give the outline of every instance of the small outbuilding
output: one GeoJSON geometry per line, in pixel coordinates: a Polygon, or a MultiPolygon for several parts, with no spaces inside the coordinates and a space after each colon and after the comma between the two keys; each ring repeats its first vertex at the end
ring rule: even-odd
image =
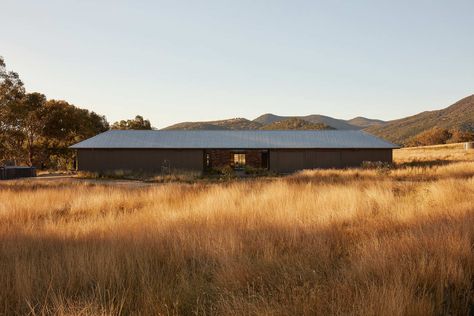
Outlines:
{"type": "Polygon", "coordinates": [[[15,179],[31,177],[36,177],[36,170],[34,167],[20,166],[0,166],[0,180],[4,180],[15,179]]]}
{"type": "Polygon", "coordinates": [[[288,173],[304,169],[358,167],[365,161],[392,163],[392,150],[398,146],[364,132],[352,130],[294,131],[228,130],[221,131],[213,130],[199,131],[195,130],[171,131],[111,130],[71,146],[77,153],[77,170],[100,172],[119,170],[153,172],[159,172],[164,169],[203,171],[229,166],[235,169],[242,169],[247,167],[267,169],[279,173],[288,173]]]}

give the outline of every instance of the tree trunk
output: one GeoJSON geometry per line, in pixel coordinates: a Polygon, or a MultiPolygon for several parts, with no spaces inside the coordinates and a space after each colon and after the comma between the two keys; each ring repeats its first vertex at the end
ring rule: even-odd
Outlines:
{"type": "Polygon", "coordinates": [[[27,143],[28,151],[28,164],[30,167],[33,166],[33,159],[34,155],[33,148],[33,138],[30,134],[28,137],[28,145],[27,143]]]}

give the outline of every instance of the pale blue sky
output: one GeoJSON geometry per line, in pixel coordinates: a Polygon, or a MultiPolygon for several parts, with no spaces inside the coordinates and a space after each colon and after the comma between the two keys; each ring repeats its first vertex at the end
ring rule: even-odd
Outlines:
{"type": "Polygon", "coordinates": [[[161,128],[174,122],[240,117],[254,118],[268,112],[283,115],[323,114],[346,119],[359,115],[383,119],[394,119],[426,110],[442,108],[474,92],[474,1],[213,1],[45,1],[0,0],[0,54],[5,58],[9,68],[19,72],[29,91],[44,92],[48,98],[62,99],[105,115],[112,121],[140,114],[151,120],[154,126],[161,128]]]}

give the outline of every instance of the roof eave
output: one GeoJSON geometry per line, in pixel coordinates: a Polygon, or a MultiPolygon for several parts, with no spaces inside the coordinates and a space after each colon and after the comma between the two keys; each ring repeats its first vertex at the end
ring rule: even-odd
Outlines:
{"type": "Polygon", "coordinates": [[[216,149],[224,149],[231,150],[233,149],[238,150],[242,150],[246,149],[250,150],[269,149],[398,149],[402,148],[397,146],[395,147],[263,147],[265,146],[257,147],[82,147],[70,146],[69,149],[130,149],[174,149],[193,150],[216,149]]]}

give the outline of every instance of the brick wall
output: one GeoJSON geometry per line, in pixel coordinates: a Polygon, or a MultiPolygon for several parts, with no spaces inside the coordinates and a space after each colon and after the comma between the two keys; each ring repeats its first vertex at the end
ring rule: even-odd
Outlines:
{"type": "Polygon", "coordinates": [[[257,168],[262,168],[262,152],[266,152],[261,150],[245,150],[241,151],[233,150],[224,150],[218,149],[220,150],[206,150],[205,155],[209,154],[210,158],[211,168],[219,168],[227,166],[233,166],[233,157],[234,153],[245,154],[246,156],[246,165],[257,168]]]}

